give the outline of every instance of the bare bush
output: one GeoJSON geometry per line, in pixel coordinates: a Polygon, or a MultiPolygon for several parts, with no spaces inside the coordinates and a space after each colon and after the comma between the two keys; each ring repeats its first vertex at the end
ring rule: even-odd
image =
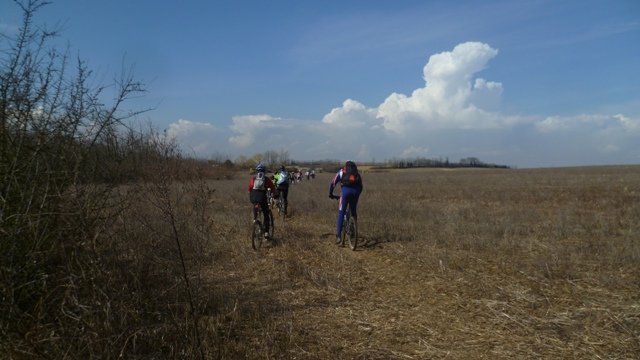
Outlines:
{"type": "Polygon", "coordinates": [[[202,306],[193,275],[202,264],[208,219],[205,215],[208,189],[200,182],[181,183],[176,194],[177,179],[198,177],[179,167],[190,163],[181,160],[173,145],[152,131],[135,131],[123,123],[141,113],[121,110],[127,100],[145,90],[127,71],[110,86],[91,87],[92,74],[83,61],[77,60],[73,69],[68,55],[48,46],[50,39],[58,34],[33,26],[34,16],[47,2],[37,0],[16,1],[24,15],[22,27],[15,37],[6,34],[0,66],[0,350],[8,358],[112,358],[136,356],[203,356],[198,344],[196,308],[202,306]],[[102,105],[108,88],[115,91],[111,106],[102,105]],[[122,183],[147,179],[142,188],[122,183]],[[194,197],[184,204],[184,193],[194,197]]]}

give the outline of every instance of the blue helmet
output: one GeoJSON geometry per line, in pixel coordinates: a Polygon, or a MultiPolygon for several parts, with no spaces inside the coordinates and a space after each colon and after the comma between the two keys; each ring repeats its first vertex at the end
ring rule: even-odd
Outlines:
{"type": "Polygon", "coordinates": [[[259,172],[265,172],[266,168],[264,164],[263,163],[259,163],[256,167],[256,171],[259,172]]]}

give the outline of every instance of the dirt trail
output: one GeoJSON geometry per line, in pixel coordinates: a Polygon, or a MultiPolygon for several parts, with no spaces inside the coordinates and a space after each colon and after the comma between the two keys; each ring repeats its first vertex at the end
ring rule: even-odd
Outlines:
{"type": "MultiPolygon", "coordinates": [[[[418,261],[408,261],[401,243],[366,244],[362,249],[355,251],[334,244],[333,223],[319,224],[308,216],[297,214],[292,217],[284,229],[279,229],[278,244],[264,248],[257,261],[258,269],[245,268],[249,273],[236,273],[248,287],[262,286],[266,292],[273,292],[274,301],[279,303],[277,316],[271,320],[276,328],[288,328],[288,342],[295,343],[303,358],[407,358],[444,357],[448,352],[450,338],[439,329],[443,324],[461,320],[448,314],[440,305],[444,296],[449,296],[445,287],[448,278],[435,276],[436,266],[418,261]],[[264,288],[264,283],[276,287],[275,291],[264,288]],[[255,269],[260,273],[256,278],[255,269]]],[[[369,236],[364,229],[361,233],[366,241],[369,236]]]]}

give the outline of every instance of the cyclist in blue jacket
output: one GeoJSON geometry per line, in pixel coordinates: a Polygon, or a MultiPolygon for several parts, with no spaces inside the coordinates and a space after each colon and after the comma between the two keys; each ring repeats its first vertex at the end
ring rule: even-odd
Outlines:
{"type": "Polygon", "coordinates": [[[342,227],[347,203],[351,211],[351,216],[357,220],[357,205],[359,197],[363,189],[362,179],[357,169],[356,164],[352,161],[346,161],[345,165],[337,172],[330,184],[329,191],[329,198],[338,198],[332,194],[335,188],[339,183],[341,186],[341,195],[339,198],[339,209],[336,230],[336,243],[341,243],[341,237],[342,227]]]}

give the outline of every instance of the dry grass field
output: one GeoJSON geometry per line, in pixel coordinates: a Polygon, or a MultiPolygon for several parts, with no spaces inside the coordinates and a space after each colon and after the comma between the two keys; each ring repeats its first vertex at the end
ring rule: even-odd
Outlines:
{"type": "Polygon", "coordinates": [[[365,189],[359,205],[359,228],[363,246],[355,251],[334,244],[337,203],[328,198],[329,172],[290,188],[290,218],[276,221],[275,242],[255,252],[250,244],[251,209],[247,191],[248,173],[235,173],[263,155],[217,165],[182,154],[176,138],[143,125],[144,102],[123,105],[148,92],[144,84],[133,78],[132,68],[123,63],[122,72],[104,85],[84,60],[70,58],[68,48],[57,50],[60,26],[37,26],[35,16],[48,0],[15,1],[23,17],[22,25],[6,33],[0,62],[0,359],[559,359],[640,359],[640,165],[533,170],[447,169],[377,170],[362,167],[365,189]]]}
{"type": "Polygon", "coordinates": [[[333,244],[337,203],[327,198],[330,174],[321,174],[314,180],[292,186],[290,193],[290,217],[285,224],[276,221],[275,243],[255,253],[250,244],[250,209],[246,187],[249,175],[239,175],[233,180],[215,181],[210,221],[213,261],[204,268],[203,286],[212,298],[213,309],[199,320],[204,347],[211,358],[304,359],[436,359],[591,358],[620,359],[639,358],[640,344],[640,166],[513,170],[461,170],[421,169],[363,173],[365,187],[359,206],[359,225],[364,247],[355,251],[333,244]]]}

